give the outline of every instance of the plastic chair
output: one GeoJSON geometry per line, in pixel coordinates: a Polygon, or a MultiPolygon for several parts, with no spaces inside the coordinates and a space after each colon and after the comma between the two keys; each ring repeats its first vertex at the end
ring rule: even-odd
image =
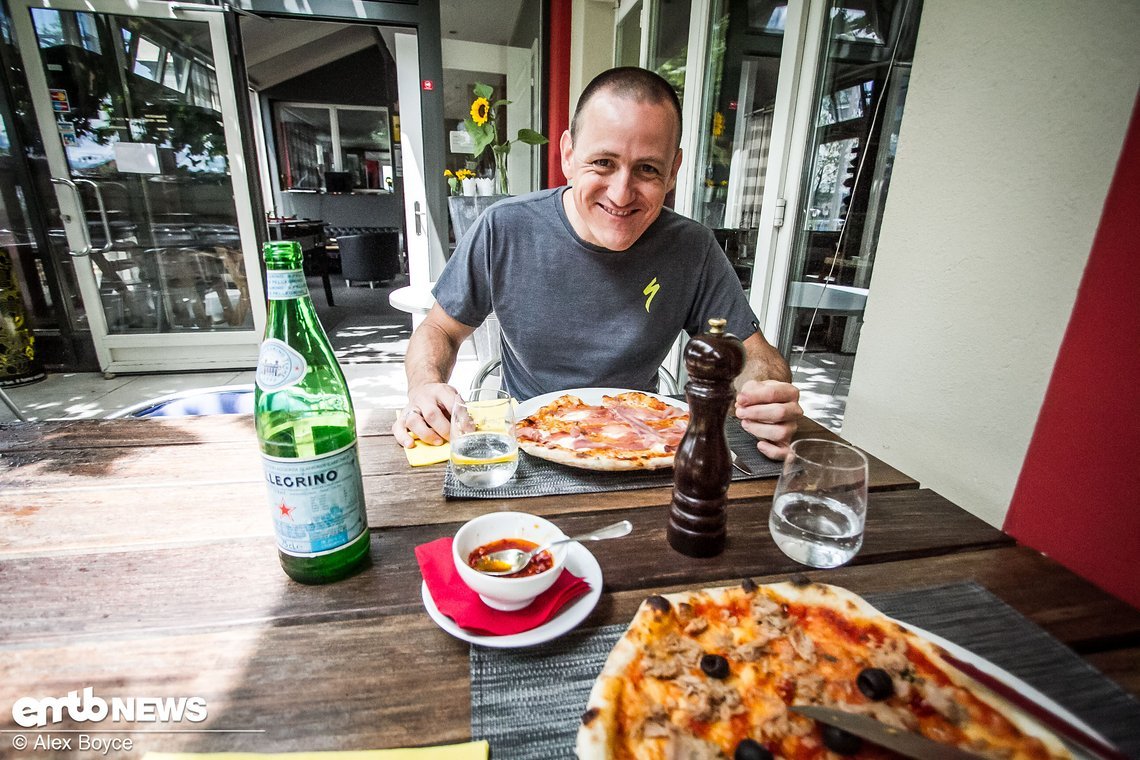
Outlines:
{"type": "Polygon", "coordinates": [[[371,288],[375,282],[387,282],[402,272],[398,230],[392,229],[378,232],[338,237],[339,254],[341,265],[341,273],[350,288],[353,281],[368,282],[371,288]]]}

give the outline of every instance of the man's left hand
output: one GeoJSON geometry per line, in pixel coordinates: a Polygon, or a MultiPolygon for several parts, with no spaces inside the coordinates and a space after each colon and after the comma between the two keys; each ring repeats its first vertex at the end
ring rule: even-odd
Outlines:
{"type": "Polygon", "coordinates": [[[791,383],[773,380],[749,380],[742,386],[735,399],[735,414],[740,419],[744,429],[758,438],[757,447],[760,452],[773,460],[783,460],[788,453],[791,440],[798,427],[798,421],[803,414],[799,402],[799,390],[791,383]]]}

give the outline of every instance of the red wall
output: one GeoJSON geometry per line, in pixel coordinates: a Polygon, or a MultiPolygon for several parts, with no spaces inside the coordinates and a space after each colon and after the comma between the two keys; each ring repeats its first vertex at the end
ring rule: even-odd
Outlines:
{"type": "Polygon", "coordinates": [[[1140,101],[1138,97],[1076,301],[1003,529],[1018,540],[1042,552],[1140,609],[1140,338],[1140,101]]]}
{"type": "Polygon", "coordinates": [[[547,108],[547,119],[549,144],[547,148],[547,187],[556,187],[565,184],[565,179],[561,167],[559,144],[562,135],[569,125],[569,84],[570,80],[571,0],[550,0],[550,27],[549,74],[547,108]]]}

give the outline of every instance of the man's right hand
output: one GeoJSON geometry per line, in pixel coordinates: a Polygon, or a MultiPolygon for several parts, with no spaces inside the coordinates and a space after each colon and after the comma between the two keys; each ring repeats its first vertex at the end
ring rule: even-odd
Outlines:
{"type": "Polygon", "coordinates": [[[456,401],[461,397],[455,388],[445,383],[428,383],[409,389],[408,402],[392,426],[392,432],[397,442],[406,449],[412,446],[417,438],[431,445],[439,445],[450,439],[450,411],[456,401]]]}

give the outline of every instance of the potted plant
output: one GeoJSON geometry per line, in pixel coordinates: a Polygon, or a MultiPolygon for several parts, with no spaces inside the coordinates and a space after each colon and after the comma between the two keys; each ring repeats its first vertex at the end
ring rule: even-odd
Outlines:
{"type": "Polygon", "coordinates": [[[473,160],[478,161],[488,147],[493,151],[499,195],[509,195],[509,184],[507,172],[507,163],[512,144],[518,142],[533,146],[545,144],[549,141],[542,134],[527,128],[519,129],[515,140],[509,140],[499,134],[499,110],[511,102],[505,99],[493,100],[494,94],[493,87],[478,82],[473,89],[475,97],[470,109],[470,115],[466,117],[464,123],[467,133],[472,137],[474,144],[473,160]]]}

